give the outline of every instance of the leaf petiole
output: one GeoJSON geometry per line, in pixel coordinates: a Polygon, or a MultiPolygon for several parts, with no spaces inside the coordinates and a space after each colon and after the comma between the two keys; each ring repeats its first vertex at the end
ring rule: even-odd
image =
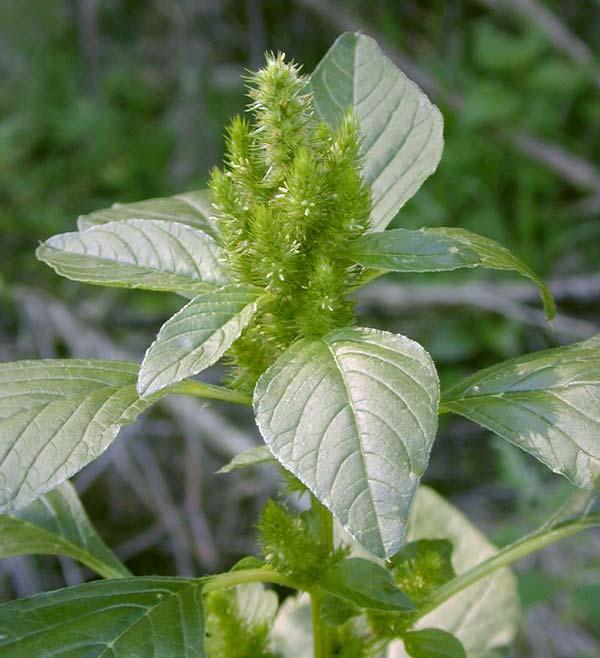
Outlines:
{"type": "Polygon", "coordinates": [[[169,388],[167,392],[171,394],[178,394],[205,399],[219,400],[249,406],[253,405],[251,397],[237,391],[220,386],[206,383],[191,379],[187,379],[169,388]]]}

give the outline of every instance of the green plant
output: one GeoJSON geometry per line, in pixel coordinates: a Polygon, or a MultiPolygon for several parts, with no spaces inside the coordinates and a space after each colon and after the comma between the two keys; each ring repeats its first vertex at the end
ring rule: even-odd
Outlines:
{"type": "Polygon", "coordinates": [[[427,272],[479,267],[516,271],[538,284],[549,321],[556,310],[549,290],[531,270],[494,241],[461,229],[384,229],[435,168],[442,152],[442,115],[366,36],[343,34],[309,78],[281,56],[268,56],[265,68],[250,77],[250,120],[234,119],[228,128],[225,168],[212,172],[210,190],[118,206],[79,218],[79,231],[53,237],[38,248],[38,257],[67,278],[94,284],[176,292],[191,300],[162,327],[141,364],[78,360],[24,361],[0,365],[0,538],[0,556],[37,553],[68,555],[106,579],[0,605],[0,647],[3,656],[167,656],[253,657],[490,657],[510,643],[518,627],[519,607],[514,578],[507,567],[521,557],[600,522],[593,509],[600,470],[600,337],[505,362],[475,374],[441,394],[434,364],[423,347],[406,337],[357,326],[351,292],[386,272],[427,272]],[[104,451],[123,426],[167,393],[253,405],[257,423],[266,445],[235,457],[224,472],[276,460],[284,469],[291,491],[310,496],[311,508],[295,515],[283,503],[268,502],[257,527],[263,556],[245,558],[229,572],[201,578],[133,577],[96,535],[67,479],[104,451]],[[426,468],[439,413],[461,414],[527,451],[583,489],[538,530],[499,551],[452,506],[419,482],[426,468]],[[227,386],[210,385],[192,378],[222,357],[228,358],[232,370],[227,386]],[[281,604],[268,583],[299,591],[281,604]]]}

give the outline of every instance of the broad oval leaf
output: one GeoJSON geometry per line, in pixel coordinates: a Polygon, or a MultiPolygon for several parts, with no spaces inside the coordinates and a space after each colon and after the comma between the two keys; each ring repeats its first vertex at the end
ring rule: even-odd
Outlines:
{"type": "Polygon", "coordinates": [[[73,280],[99,285],[187,293],[213,289],[228,283],[220,247],[209,235],[197,229],[175,222],[133,219],[99,225],[83,231],[55,235],[37,248],[36,256],[50,266],[60,275],[73,280]]]}
{"type": "Polygon", "coordinates": [[[408,597],[396,586],[389,571],[372,561],[358,557],[342,559],[325,573],[319,582],[319,586],[330,594],[344,599],[360,607],[388,611],[413,611],[415,607],[408,597]]]}
{"type": "Polygon", "coordinates": [[[600,334],[591,339],[563,347],[543,351],[516,358],[478,372],[450,388],[444,396],[443,409],[465,416],[533,455],[553,471],[563,475],[580,487],[592,487],[600,476],[600,334]]]}
{"type": "Polygon", "coordinates": [[[168,221],[181,223],[199,229],[213,237],[217,237],[217,231],[212,218],[212,208],[208,190],[198,190],[167,197],[155,198],[132,203],[115,203],[110,208],[102,209],[86,215],[80,215],[77,221],[79,230],[84,230],[91,227],[112,222],[135,219],[168,221]]]}
{"type": "Polygon", "coordinates": [[[137,365],[128,362],[72,359],[20,361],[0,364],[0,512],[9,512],[24,507],[42,494],[54,488],[103,453],[116,437],[121,426],[131,423],[148,406],[148,402],[140,400],[136,392],[137,365]]]}
{"type": "Polygon", "coordinates": [[[415,230],[397,229],[365,235],[353,242],[353,256],[356,262],[367,267],[400,272],[436,272],[465,268],[482,267],[499,270],[514,271],[534,282],[539,288],[547,319],[552,319],[557,312],[551,292],[540,277],[507,249],[493,240],[460,228],[440,227],[415,230]]]}
{"type": "Polygon", "coordinates": [[[29,554],[46,554],[67,556],[77,560],[105,578],[126,578],[132,576],[128,570],[104,543],[90,522],[73,486],[66,481],[55,490],[43,496],[15,514],[0,516],[0,557],[5,557],[29,554]]]}
{"type": "Polygon", "coordinates": [[[453,635],[439,629],[423,629],[423,630],[407,632],[403,639],[406,651],[413,658],[467,658],[464,648],[460,641],[453,635]]]}
{"type": "MultiPolygon", "coordinates": [[[[511,643],[518,629],[520,608],[516,579],[509,569],[501,569],[464,590],[427,615],[417,623],[417,629],[442,629],[456,636],[462,644],[469,658],[491,658],[498,651],[511,643]]],[[[428,487],[420,486],[411,512],[407,534],[409,541],[424,539],[448,539],[454,547],[452,559],[454,569],[458,576],[494,554],[498,551],[481,532],[457,509],[428,487]]],[[[388,650],[388,658],[408,658],[401,641],[395,641],[388,650]]]]}
{"type": "Polygon", "coordinates": [[[162,326],[156,339],[147,350],[139,372],[138,389],[141,396],[146,398],[164,388],[200,372],[216,362],[229,348],[249,323],[256,311],[261,292],[257,289],[239,285],[229,285],[208,293],[200,294],[193,299],[162,326]]]}
{"type": "Polygon", "coordinates": [[[409,508],[420,478],[426,467],[437,424],[439,385],[433,361],[421,346],[405,337],[371,329],[347,329],[330,333],[322,339],[303,339],[292,346],[261,377],[255,390],[254,403],[257,423],[266,442],[277,459],[309,488],[333,513],[356,540],[370,552],[381,557],[393,555],[401,545],[409,508]]]}
{"type": "Polygon", "coordinates": [[[345,33],[339,37],[311,75],[311,89],[317,114],[334,128],[347,109],[352,108],[357,116],[364,139],[365,179],[372,191],[372,230],[384,230],[407,200],[414,195],[426,178],[434,172],[440,159],[443,147],[443,120],[439,111],[415,83],[408,79],[380,49],[375,40],[362,34],[345,33]]]}
{"type": "Polygon", "coordinates": [[[153,577],[98,581],[14,601],[0,606],[0,654],[5,658],[16,658],[67,655],[71,658],[146,658],[153,656],[164,658],[205,658],[203,609],[201,584],[196,580],[153,577]]]}

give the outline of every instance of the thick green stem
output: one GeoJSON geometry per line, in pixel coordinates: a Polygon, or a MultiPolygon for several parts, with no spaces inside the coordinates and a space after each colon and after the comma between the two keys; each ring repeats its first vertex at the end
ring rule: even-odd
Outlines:
{"type": "MultiPolygon", "coordinates": [[[[314,658],[330,658],[331,654],[331,639],[329,630],[320,617],[320,610],[323,597],[322,593],[318,589],[310,593],[311,601],[311,613],[313,636],[314,658]]],[[[327,547],[328,551],[332,552],[334,547],[333,526],[333,518],[330,512],[314,497],[312,497],[312,506],[314,510],[318,512],[320,523],[320,538],[322,543],[327,547]]]]}
{"type": "Polygon", "coordinates": [[[600,525],[600,515],[592,515],[580,519],[560,524],[550,528],[543,527],[501,550],[496,554],[473,568],[450,581],[436,591],[419,611],[419,618],[423,617],[460,592],[477,582],[489,576],[497,570],[510,564],[553,543],[587,529],[600,525]]]}
{"type": "Polygon", "coordinates": [[[188,379],[175,385],[169,389],[169,393],[186,395],[194,397],[224,401],[245,405],[252,405],[252,398],[239,392],[231,389],[202,382],[188,379]]]}
{"type": "Polygon", "coordinates": [[[224,589],[246,584],[258,582],[263,582],[277,584],[297,589],[296,584],[289,578],[269,568],[265,567],[264,568],[248,569],[244,569],[201,578],[203,591],[208,592],[220,589],[224,589]]]}

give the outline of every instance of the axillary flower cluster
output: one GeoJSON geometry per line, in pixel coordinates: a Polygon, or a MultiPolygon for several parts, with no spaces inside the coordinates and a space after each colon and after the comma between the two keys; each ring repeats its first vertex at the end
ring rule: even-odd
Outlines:
{"type": "Polygon", "coordinates": [[[238,388],[251,391],[257,379],[282,351],[298,338],[324,335],[331,330],[351,324],[354,317],[353,303],[347,297],[362,270],[347,257],[349,244],[368,229],[371,204],[369,189],[362,180],[361,140],[357,123],[352,113],[347,113],[335,130],[314,117],[308,77],[301,74],[296,64],[286,62],[283,54],[267,55],[266,67],[248,77],[250,103],[247,108],[249,118],[236,116],[227,128],[225,166],[212,172],[210,186],[215,218],[231,275],[237,282],[262,288],[270,294],[254,319],[229,352],[236,367],[232,384],[238,388]]]}

